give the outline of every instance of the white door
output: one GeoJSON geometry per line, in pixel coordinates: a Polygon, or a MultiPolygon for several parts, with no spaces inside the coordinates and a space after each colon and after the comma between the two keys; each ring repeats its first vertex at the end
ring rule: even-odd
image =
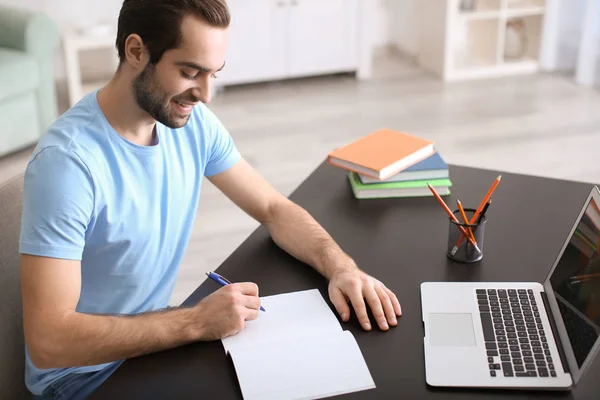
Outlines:
{"type": "Polygon", "coordinates": [[[289,5],[287,36],[287,70],[289,75],[298,76],[341,71],[348,71],[357,69],[357,49],[359,41],[357,37],[357,0],[287,0],[289,5]]]}
{"type": "Polygon", "coordinates": [[[218,76],[217,84],[230,84],[261,81],[282,78],[285,73],[284,57],[285,41],[284,37],[286,5],[285,0],[227,0],[231,15],[231,23],[229,29],[229,42],[225,68],[218,76]]]}

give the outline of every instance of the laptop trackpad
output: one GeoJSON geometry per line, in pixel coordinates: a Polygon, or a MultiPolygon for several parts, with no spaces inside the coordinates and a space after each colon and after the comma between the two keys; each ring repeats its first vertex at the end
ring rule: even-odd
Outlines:
{"type": "Polygon", "coordinates": [[[434,346],[476,346],[472,318],[471,314],[465,313],[461,314],[457,313],[432,313],[428,314],[429,334],[429,343],[434,346]]]}

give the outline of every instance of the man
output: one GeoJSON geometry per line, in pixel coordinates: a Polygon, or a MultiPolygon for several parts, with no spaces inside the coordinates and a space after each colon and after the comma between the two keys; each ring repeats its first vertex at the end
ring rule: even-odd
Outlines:
{"type": "Polygon", "coordinates": [[[223,0],[125,0],[120,11],[117,40],[120,66],[108,85],[84,98],[54,123],[35,149],[26,172],[21,241],[24,326],[27,349],[26,383],[31,392],[41,398],[84,398],[100,385],[125,359],[202,340],[216,340],[242,331],[245,321],[259,317],[258,287],[251,282],[226,285],[191,308],[166,308],[195,217],[203,175],[235,203],[268,228],[274,241],[291,255],[312,266],[329,280],[329,296],[343,322],[349,320],[351,303],[364,330],[372,329],[366,310],[368,304],[379,328],[385,330],[396,324],[402,310],[395,295],[379,281],[363,273],[307,212],[275,191],[240,156],[228,132],[204,104],[210,101],[211,78],[225,65],[229,13],[223,0]]]}

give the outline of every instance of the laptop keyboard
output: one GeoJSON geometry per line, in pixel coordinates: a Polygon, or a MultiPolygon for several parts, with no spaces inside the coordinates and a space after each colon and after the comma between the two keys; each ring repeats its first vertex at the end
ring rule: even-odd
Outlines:
{"type": "Polygon", "coordinates": [[[477,289],[476,294],[483,330],[490,376],[519,377],[556,377],[555,365],[550,352],[546,335],[532,289],[477,289]]]}

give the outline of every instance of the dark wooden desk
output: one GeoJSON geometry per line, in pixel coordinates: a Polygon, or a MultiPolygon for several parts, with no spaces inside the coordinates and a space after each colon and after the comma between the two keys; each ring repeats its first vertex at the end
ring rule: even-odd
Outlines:
{"type": "MultiPolygon", "coordinates": [[[[428,387],[425,380],[419,284],[426,281],[543,281],[591,188],[588,184],[504,173],[488,213],[483,260],[477,264],[467,265],[453,263],[445,257],[448,226],[447,217],[434,198],[355,200],[343,171],[324,163],[291,195],[291,199],[308,210],[365,271],[381,280],[396,293],[404,311],[398,326],[387,332],[362,330],[355,318],[342,326],[355,334],[377,388],[340,397],[356,399],[393,398],[420,399],[455,399],[556,397],[579,399],[600,399],[600,356],[572,392],[529,392],[490,390],[453,390],[428,387]]],[[[242,399],[232,362],[225,355],[221,343],[199,343],[126,361],[94,395],[94,399],[174,399],[194,398],[242,399]]],[[[297,261],[276,246],[261,226],[216,270],[234,281],[253,281],[259,285],[261,296],[314,288],[318,288],[329,303],[326,281],[311,268],[297,261]]],[[[451,166],[452,194],[446,201],[455,205],[456,196],[468,207],[476,207],[499,172],[451,166]]],[[[217,288],[213,281],[205,281],[184,304],[194,304],[217,288]]]]}

